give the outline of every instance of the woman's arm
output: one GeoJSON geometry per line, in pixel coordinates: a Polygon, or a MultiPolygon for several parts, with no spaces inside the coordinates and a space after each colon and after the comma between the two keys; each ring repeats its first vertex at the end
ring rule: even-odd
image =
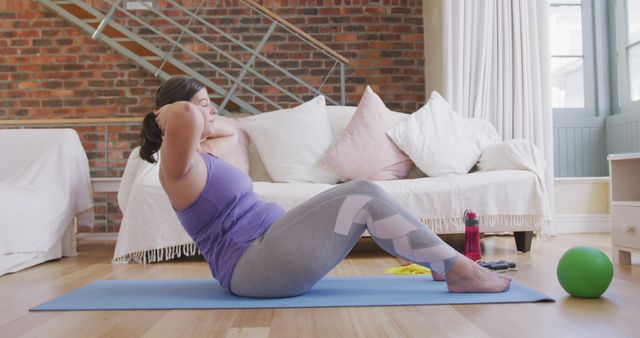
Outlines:
{"type": "Polygon", "coordinates": [[[196,106],[189,102],[183,101],[179,101],[165,106],[158,110],[157,116],[156,120],[164,133],[164,137],[160,151],[161,159],[161,174],[165,177],[173,181],[179,180],[185,177],[193,165],[193,161],[197,154],[197,150],[205,123],[201,114],[196,106]]]}
{"type": "Polygon", "coordinates": [[[234,127],[227,123],[216,115],[216,120],[215,118],[213,129],[213,133],[212,137],[215,138],[230,136],[236,135],[236,131],[234,127]]]}
{"type": "Polygon", "coordinates": [[[203,151],[222,157],[236,146],[238,139],[237,130],[232,126],[221,119],[216,119],[213,128],[213,135],[212,135],[201,142],[201,147],[203,151]]]}

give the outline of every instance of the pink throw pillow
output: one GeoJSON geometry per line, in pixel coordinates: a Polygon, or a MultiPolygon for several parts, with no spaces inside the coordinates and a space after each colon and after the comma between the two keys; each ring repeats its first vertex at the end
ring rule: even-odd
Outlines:
{"type": "Polygon", "coordinates": [[[335,170],[347,179],[366,178],[373,180],[385,180],[402,179],[407,176],[413,165],[412,160],[398,148],[386,134],[386,131],[390,129],[398,122],[405,120],[410,115],[394,112],[388,109],[380,98],[371,88],[367,86],[354,115],[342,134],[337,137],[320,159],[321,163],[335,170]]]}

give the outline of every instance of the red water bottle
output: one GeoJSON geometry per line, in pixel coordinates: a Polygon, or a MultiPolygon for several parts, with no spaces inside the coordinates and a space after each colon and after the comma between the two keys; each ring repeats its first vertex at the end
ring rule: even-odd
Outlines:
{"type": "Polygon", "coordinates": [[[473,261],[481,260],[480,236],[479,235],[479,224],[476,213],[470,210],[466,210],[463,217],[465,224],[465,244],[464,255],[473,261]]]}

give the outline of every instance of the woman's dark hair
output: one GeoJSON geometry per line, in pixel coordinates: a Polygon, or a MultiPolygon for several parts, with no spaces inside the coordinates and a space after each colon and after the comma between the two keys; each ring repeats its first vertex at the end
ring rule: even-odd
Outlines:
{"type": "MultiPolygon", "coordinates": [[[[179,101],[188,101],[205,86],[190,77],[183,76],[171,77],[158,88],[155,100],[155,109],[156,111],[165,105],[179,101]]],[[[139,139],[140,147],[139,154],[142,159],[151,163],[156,163],[157,161],[154,154],[158,152],[162,143],[163,134],[155,119],[155,111],[147,113],[143,120],[139,139]]]]}

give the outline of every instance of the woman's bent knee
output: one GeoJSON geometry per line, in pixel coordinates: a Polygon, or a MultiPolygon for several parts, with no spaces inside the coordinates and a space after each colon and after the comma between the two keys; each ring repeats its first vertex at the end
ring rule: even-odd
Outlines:
{"type": "Polygon", "coordinates": [[[367,179],[363,178],[358,178],[344,184],[348,184],[353,193],[365,193],[374,195],[385,194],[386,192],[377,184],[367,179]]]}

